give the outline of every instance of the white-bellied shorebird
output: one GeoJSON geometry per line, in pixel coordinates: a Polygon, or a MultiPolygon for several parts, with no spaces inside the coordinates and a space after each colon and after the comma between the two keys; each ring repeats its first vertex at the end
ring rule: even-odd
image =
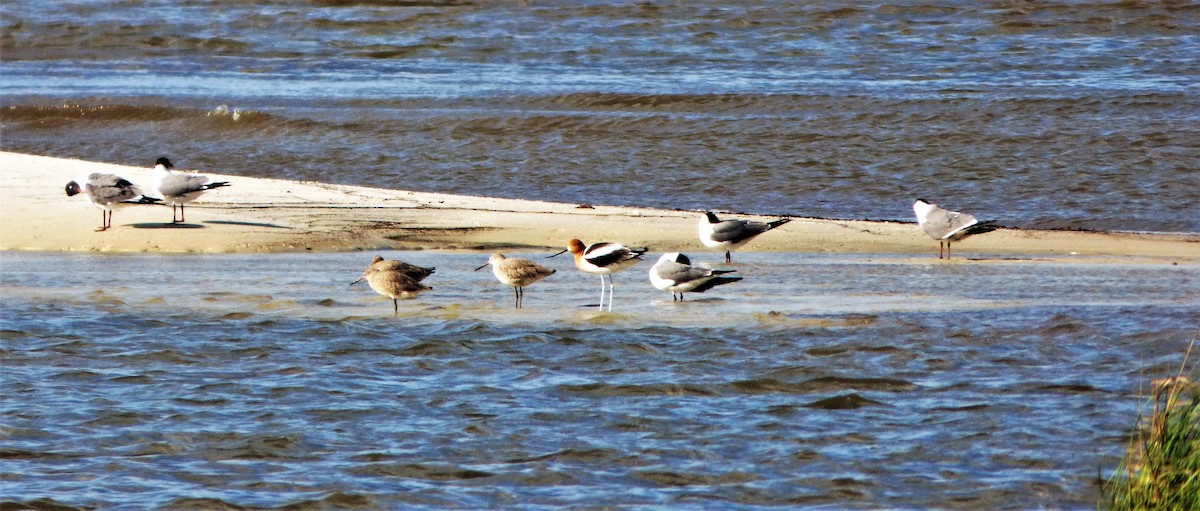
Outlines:
{"type": "Polygon", "coordinates": [[[619,243],[603,242],[593,244],[586,246],[578,239],[571,239],[567,248],[549,257],[553,257],[569,251],[573,254],[576,266],[583,272],[600,275],[601,282],[600,310],[603,310],[605,290],[605,276],[608,276],[609,311],[612,310],[613,291],[615,286],[612,280],[612,275],[638,262],[647,249],[632,249],[619,243]]]}

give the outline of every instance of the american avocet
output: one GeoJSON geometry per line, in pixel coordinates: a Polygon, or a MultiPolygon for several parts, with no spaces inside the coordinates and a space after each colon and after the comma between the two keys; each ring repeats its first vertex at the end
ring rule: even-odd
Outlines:
{"type": "Polygon", "coordinates": [[[713,287],[742,280],[742,277],[727,277],[722,275],[736,270],[717,270],[692,266],[690,260],[687,256],[677,252],[664,254],[649,271],[649,277],[652,284],[656,289],[672,292],[673,302],[678,294],[678,301],[683,301],[683,292],[703,292],[713,287]]]}
{"type": "MultiPolygon", "coordinates": [[[[415,278],[398,269],[386,269],[387,264],[381,264],[400,261],[388,261],[377,257],[360,278],[350,284],[351,286],[365,279],[371,288],[379,294],[393,299],[394,313],[398,313],[398,299],[407,299],[416,297],[420,292],[431,290],[432,288],[421,284],[419,278],[415,278]]],[[[428,269],[431,273],[433,269],[428,269]]]]}
{"type": "Polygon", "coordinates": [[[952,241],[958,241],[967,237],[992,231],[1000,227],[992,221],[980,222],[973,216],[969,214],[947,210],[922,199],[917,199],[913,205],[917,220],[924,232],[934,239],[939,241],[939,259],[942,259],[942,249],[944,244],[946,260],[951,257],[950,246],[952,241]]]}
{"type": "Polygon", "coordinates": [[[767,231],[792,221],[788,218],[784,218],[765,223],[736,219],[721,221],[712,211],[705,211],[705,217],[700,219],[698,228],[700,241],[707,247],[715,249],[724,249],[726,263],[731,262],[731,251],[736,250],[757,236],[767,231]]]}
{"type": "Polygon", "coordinates": [[[85,194],[90,201],[102,210],[102,227],[96,231],[105,231],[111,227],[112,212],[115,208],[133,204],[152,204],[160,202],[158,199],[144,196],[140,188],[129,181],[113,174],[103,173],[93,173],[67,183],[65,190],[67,196],[74,196],[81,193],[85,194]]]}
{"type": "Polygon", "coordinates": [[[604,242],[592,244],[585,247],[579,239],[571,239],[567,248],[549,257],[553,257],[569,251],[573,254],[576,267],[585,272],[599,275],[601,279],[601,286],[600,309],[603,310],[605,289],[605,276],[608,275],[609,310],[611,312],[614,286],[611,275],[637,263],[647,249],[632,249],[618,243],[604,242]]]}
{"type": "Polygon", "coordinates": [[[527,259],[519,258],[506,258],[503,254],[493,253],[487,263],[475,269],[476,272],[491,264],[493,273],[500,282],[513,287],[515,295],[515,308],[522,308],[524,288],[556,272],[556,270],[537,264],[527,259]]]}
{"type": "Polygon", "coordinates": [[[174,173],[172,164],[166,157],[159,157],[156,162],[153,170],[155,175],[154,192],[166,202],[172,205],[173,218],[172,224],[185,222],[184,206],[200,197],[205,191],[230,185],[228,182],[211,182],[207,176],[188,173],[174,173]],[[175,218],[176,206],[179,211],[179,220],[175,218]]]}

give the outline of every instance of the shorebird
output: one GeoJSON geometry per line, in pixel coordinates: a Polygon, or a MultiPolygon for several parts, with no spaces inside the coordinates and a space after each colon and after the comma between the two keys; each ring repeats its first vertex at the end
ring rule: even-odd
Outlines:
{"type": "Polygon", "coordinates": [[[698,229],[700,241],[708,248],[725,250],[725,263],[731,263],[731,251],[736,250],[757,236],[767,231],[792,221],[788,218],[783,218],[766,223],[736,219],[721,221],[712,211],[706,211],[704,218],[700,219],[698,229]]]}
{"type": "Polygon", "coordinates": [[[385,271],[389,270],[398,271],[419,282],[435,272],[435,268],[431,267],[423,267],[414,265],[398,260],[386,260],[377,255],[372,260],[371,267],[381,271],[385,271]]]}
{"type": "MultiPolygon", "coordinates": [[[[365,279],[374,291],[393,300],[394,313],[398,313],[398,299],[407,299],[416,297],[420,292],[431,290],[432,288],[419,283],[425,277],[415,278],[398,269],[388,269],[389,263],[401,263],[397,261],[388,261],[376,256],[371,265],[364,272],[361,277],[350,284],[352,286],[365,279]]],[[[432,273],[432,268],[421,268],[432,273]]]]}
{"type": "Polygon", "coordinates": [[[572,253],[576,266],[582,271],[601,276],[601,286],[600,310],[604,310],[605,276],[608,276],[609,311],[611,312],[614,286],[611,275],[637,263],[647,249],[632,249],[618,243],[602,242],[586,246],[578,239],[571,239],[567,248],[548,257],[554,257],[568,251],[572,253]]]}
{"type": "Polygon", "coordinates": [[[992,231],[1000,227],[992,221],[980,222],[973,216],[969,214],[947,210],[922,199],[914,201],[913,207],[918,222],[924,232],[934,239],[939,241],[939,259],[942,258],[943,243],[945,250],[945,258],[950,259],[951,255],[950,246],[952,241],[958,241],[967,237],[992,231]]]}
{"type": "Polygon", "coordinates": [[[102,226],[96,232],[105,231],[111,227],[112,212],[115,208],[133,204],[154,204],[162,201],[143,195],[141,189],[129,181],[117,175],[105,173],[93,173],[69,182],[65,188],[66,195],[70,197],[82,193],[95,205],[102,210],[102,226]]]}
{"type": "Polygon", "coordinates": [[[228,182],[211,182],[207,176],[188,173],[172,173],[173,165],[166,157],[161,157],[156,160],[153,171],[156,179],[154,186],[155,193],[172,206],[173,217],[172,224],[185,223],[184,205],[193,201],[200,197],[205,191],[230,185],[228,182]],[[179,211],[179,219],[175,218],[176,206],[179,211]]]}
{"type": "Polygon", "coordinates": [[[737,270],[717,270],[692,266],[690,260],[687,256],[677,252],[664,254],[649,271],[649,279],[653,286],[660,290],[671,292],[673,300],[683,301],[683,292],[703,292],[716,286],[739,281],[743,277],[728,277],[723,275],[737,270]]]}
{"type": "Polygon", "coordinates": [[[493,273],[500,282],[513,287],[515,295],[515,308],[522,308],[524,288],[556,272],[556,270],[537,264],[530,260],[521,258],[506,258],[502,253],[494,253],[489,258],[488,262],[474,270],[478,271],[491,264],[493,273]]]}

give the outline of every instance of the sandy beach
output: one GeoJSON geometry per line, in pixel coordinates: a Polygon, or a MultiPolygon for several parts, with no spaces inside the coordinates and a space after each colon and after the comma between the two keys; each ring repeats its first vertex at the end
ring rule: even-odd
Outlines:
{"type": "MultiPolygon", "coordinates": [[[[590,242],[612,241],[664,251],[704,252],[695,232],[700,212],[526,201],[222,175],[219,169],[196,169],[216,180],[231,182],[231,186],[213,191],[188,207],[186,224],[171,226],[169,205],[126,206],[113,213],[113,229],[98,233],[100,211],[81,196],[67,197],[63,189],[68,181],[95,172],[115,173],[146,188],[151,182],[151,169],[5,152],[0,152],[0,212],[4,219],[0,250],[202,253],[397,250],[538,250],[562,247],[573,237],[590,242]]],[[[957,261],[988,255],[1026,255],[1058,260],[1120,260],[1200,264],[1200,236],[1192,234],[1150,234],[1002,229],[954,244],[957,261]]],[[[923,257],[936,253],[937,244],[922,233],[916,223],[882,222],[794,218],[792,222],[751,242],[742,250],[831,253],[909,253],[923,257]]],[[[723,216],[764,220],[773,218],[731,214],[723,216]]]]}

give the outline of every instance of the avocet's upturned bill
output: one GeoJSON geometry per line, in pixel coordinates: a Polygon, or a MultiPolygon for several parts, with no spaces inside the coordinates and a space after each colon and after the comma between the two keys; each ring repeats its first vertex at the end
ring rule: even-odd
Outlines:
{"type": "Polygon", "coordinates": [[[720,220],[712,211],[706,211],[704,218],[700,219],[698,228],[700,241],[707,247],[712,249],[725,250],[725,259],[727,263],[731,262],[731,252],[739,248],[761,234],[791,221],[788,217],[765,223],[738,219],[720,220]]]}
{"type": "Polygon", "coordinates": [[[127,180],[117,175],[105,173],[93,173],[67,183],[65,190],[67,196],[71,197],[83,193],[96,206],[101,209],[102,217],[102,226],[97,231],[105,231],[111,227],[112,212],[115,208],[135,204],[154,204],[162,201],[155,198],[145,196],[139,187],[127,180]]]}
{"type": "Polygon", "coordinates": [[[970,214],[946,210],[935,204],[927,202],[923,199],[918,199],[912,204],[918,222],[923,231],[932,238],[939,241],[939,259],[943,258],[943,244],[945,251],[945,258],[949,259],[951,255],[950,246],[952,241],[959,241],[973,235],[992,231],[1000,227],[992,221],[980,222],[970,214]]]}
{"type": "Polygon", "coordinates": [[[649,271],[649,279],[653,286],[660,290],[671,292],[673,300],[683,301],[685,292],[692,292],[701,293],[719,285],[727,284],[739,281],[743,277],[729,276],[723,275],[737,270],[717,270],[693,266],[687,256],[677,252],[664,254],[649,271]]]}
{"type": "Polygon", "coordinates": [[[515,308],[523,308],[523,302],[524,288],[556,272],[556,270],[537,264],[530,260],[521,258],[508,258],[500,253],[494,253],[489,258],[488,262],[474,270],[478,271],[491,265],[493,273],[499,282],[513,287],[515,295],[515,308]]]}
{"type": "Polygon", "coordinates": [[[166,157],[161,157],[156,160],[154,170],[155,177],[154,192],[166,202],[172,205],[173,218],[172,224],[185,222],[184,205],[194,201],[207,191],[216,188],[228,186],[229,182],[211,182],[207,176],[189,173],[176,173],[171,170],[175,167],[166,157]],[[178,219],[176,219],[176,208],[178,208],[178,219]]]}
{"type": "Polygon", "coordinates": [[[600,275],[601,283],[600,311],[604,308],[605,282],[605,276],[608,276],[609,311],[612,311],[613,284],[611,275],[637,263],[647,250],[646,248],[632,249],[619,243],[601,242],[586,246],[578,239],[571,239],[567,248],[548,257],[553,257],[569,251],[573,254],[576,267],[587,273],[600,275]]]}

